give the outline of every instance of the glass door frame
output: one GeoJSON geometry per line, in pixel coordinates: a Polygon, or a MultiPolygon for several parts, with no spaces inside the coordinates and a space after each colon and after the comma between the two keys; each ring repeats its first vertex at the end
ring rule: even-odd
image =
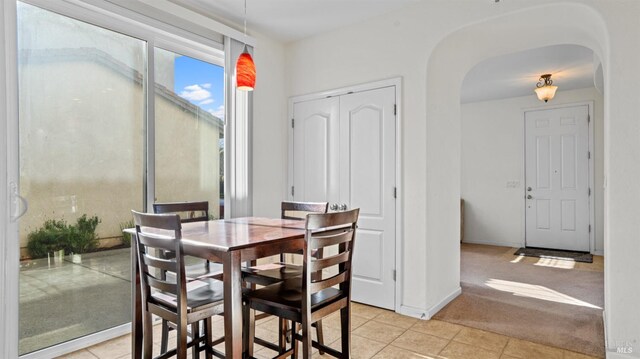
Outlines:
{"type": "Polygon", "coordinates": [[[0,159],[2,173],[7,175],[0,180],[4,189],[2,194],[5,205],[2,211],[2,227],[4,231],[4,239],[0,244],[0,289],[1,293],[0,304],[0,355],[5,358],[14,358],[18,356],[18,333],[16,329],[18,324],[19,286],[19,255],[18,222],[9,218],[15,209],[10,193],[9,183],[18,183],[19,177],[18,128],[18,102],[17,97],[18,89],[17,49],[16,1],[3,1],[0,5],[0,15],[3,19],[4,27],[2,31],[4,36],[1,40],[0,56],[4,57],[0,61],[3,66],[0,70],[4,72],[0,77],[4,77],[4,88],[0,90],[0,101],[5,109],[1,138],[2,144],[6,146],[6,157],[0,159]]]}
{"type": "MultiPolygon", "coordinates": [[[[139,21],[141,15],[106,2],[96,6],[96,1],[67,0],[63,1],[37,0],[20,0],[25,3],[97,26],[146,41],[147,63],[144,85],[145,94],[144,131],[143,200],[144,206],[150,211],[155,196],[155,101],[154,50],[158,47],[214,64],[225,67],[224,44],[149,18],[144,22],[139,21]]],[[[0,38],[0,55],[4,56],[0,63],[0,69],[5,77],[5,88],[0,90],[0,104],[6,101],[6,118],[0,131],[0,145],[6,144],[6,158],[0,158],[0,168],[6,175],[0,182],[8,190],[12,182],[18,191],[20,174],[19,145],[17,39],[17,0],[3,0],[0,4],[0,15],[4,20],[3,38],[0,38]]],[[[12,213],[19,212],[18,199],[7,191],[2,192],[7,204],[0,212],[2,227],[5,231],[4,239],[0,244],[0,300],[0,357],[18,358],[19,294],[19,243],[18,222],[10,219],[12,213]]],[[[100,332],[79,338],[21,356],[25,359],[48,358],[68,353],[131,332],[131,324],[129,323],[100,332]]],[[[225,108],[229,103],[229,88],[225,79],[225,108]]],[[[232,145],[225,139],[225,162],[227,162],[227,148],[232,145]]],[[[225,182],[225,199],[229,188],[225,182]]]]}

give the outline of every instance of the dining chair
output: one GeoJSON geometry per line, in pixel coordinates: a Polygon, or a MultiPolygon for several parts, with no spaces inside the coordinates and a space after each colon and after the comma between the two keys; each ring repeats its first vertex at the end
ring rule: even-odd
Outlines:
{"type": "Polygon", "coordinates": [[[134,245],[140,270],[140,283],[142,295],[143,330],[143,351],[145,359],[152,358],[153,337],[152,314],[174,324],[177,329],[177,347],[171,350],[164,349],[155,359],[164,359],[175,355],[179,359],[186,358],[187,348],[192,347],[193,357],[198,359],[200,352],[204,351],[207,359],[210,359],[212,354],[218,357],[225,357],[221,353],[213,349],[213,346],[223,342],[224,338],[212,341],[212,316],[223,313],[223,283],[217,279],[210,279],[187,282],[184,257],[181,240],[181,225],[180,216],[173,214],[148,214],[132,211],[135,225],[136,233],[134,245]],[[169,251],[176,254],[172,259],[157,255],[163,251],[169,251]],[[200,321],[204,321],[204,335],[200,334],[200,321]],[[191,340],[188,341],[188,326],[191,326],[191,340]],[[171,274],[166,276],[161,273],[171,274]]]}
{"type": "Polygon", "coordinates": [[[177,202],[155,203],[153,205],[154,213],[173,213],[179,215],[182,223],[202,221],[209,221],[209,203],[206,201],[198,201],[196,202],[177,202]]]}
{"type": "MultiPolygon", "coordinates": [[[[301,277],[293,278],[244,293],[243,317],[245,328],[253,328],[256,310],[301,324],[301,335],[297,330],[293,333],[291,348],[279,354],[276,358],[284,358],[291,355],[296,359],[298,351],[296,340],[302,341],[303,358],[311,358],[312,345],[332,356],[339,358],[350,358],[350,334],[352,261],[359,209],[325,214],[309,214],[306,219],[303,255],[303,273],[301,277]],[[312,324],[337,311],[340,311],[341,321],[341,352],[312,340],[311,333],[312,324]],[[337,253],[325,256],[325,251],[321,251],[322,255],[315,257],[311,255],[314,250],[320,250],[332,246],[337,246],[337,253]],[[337,274],[332,273],[337,269],[337,274]]],[[[245,330],[243,339],[246,345],[247,355],[253,356],[254,330],[245,330]]]]}
{"type": "MultiPolygon", "coordinates": [[[[178,214],[182,223],[205,221],[209,221],[209,203],[206,201],[198,202],[180,202],[158,203],[153,204],[154,213],[159,214],[178,214]]],[[[219,263],[211,263],[210,261],[193,258],[189,258],[187,266],[187,276],[188,280],[198,279],[212,277],[222,280],[222,265],[219,263]]]]}
{"type": "MultiPolygon", "coordinates": [[[[195,202],[176,202],[154,203],[153,206],[154,213],[159,214],[177,214],[180,218],[181,223],[186,223],[204,221],[209,221],[209,203],[206,201],[199,201],[195,202]]],[[[211,263],[211,261],[188,257],[185,264],[186,272],[186,276],[188,281],[212,278],[222,280],[222,265],[219,263],[211,263]]],[[[161,338],[161,351],[167,351],[169,332],[172,328],[166,320],[162,320],[161,338]]],[[[163,256],[167,258],[174,256],[174,252],[164,252],[163,256]]]]}
{"type": "MultiPolygon", "coordinates": [[[[244,269],[244,280],[248,282],[260,285],[266,285],[276,283],[284,280],[302,275],[302,266],[288,263],[286,261],[285,253],[281,253],[279,262],[275,263],[276,269],[273,264],[257,265],[257,261],[251,261],[250,266],[244,269]]],[[[307,215],[313,213],[327,213],[328,207],[328,202],[299,202],[283,201],[281,204],[281,219],[298,220],[305,220],[307,215]]],[[[319,253],[313,252],[314,257],[319,253]]]]}
{"type": "MultiPolygon", "coordinates": [[[[252,261],[249,267],[243,269],[243,278],[245,282],[253,284],[264,285],[274,284],[288,279],[302,276],[302,266],[288,263],[286,261],[285,252],[279,255],[281,260],[274,265],[280,268],[274,268],[273,264],[261,265],[257,265],[257,261],[252,261]]],[[[314,213],[327,213],[329,202],[303,202],[283,201],[281,204],[281,219],[298,220],[305,220],[307,214],[314,213]]],[[[279,326],[280,336],[284,335],[285,341],[290,342],[289,327],[286,321],[281,321],[279,326]]],[[[324,344],[324,340],[322,322],[314,323],[318,340],[322,344],[324,344]]],[[[264,346],[275,348],[274,346],[270,345],[260,338],[256,338],[256,342],[264,346]]],[[[271,315],[264,313],[260,313],[256,318],[256,320],[262,319],[271,315]]],[[[323,255],[321,251],[314,251],[311,256],[323,255]]],[[[278,345],[281,351],[282,344],[278,345]]],[[[325,353],[321,350],[320,354],[325,353]]]]}

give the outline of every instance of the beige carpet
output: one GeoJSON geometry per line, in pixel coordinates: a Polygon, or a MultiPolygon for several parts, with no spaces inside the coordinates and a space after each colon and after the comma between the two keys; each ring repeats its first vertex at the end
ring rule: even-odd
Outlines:
{"type": "Polygon", "coordinates": [[[463,244],[461,258],[461,278],[462,294],[433,317],[440,320],[476,328],[599,357],[604,357],[604,334],[602,316],[604,304],[603,258],[595,255],[593,264],[566,261],[514,256],[515,248],[463,244]]]}

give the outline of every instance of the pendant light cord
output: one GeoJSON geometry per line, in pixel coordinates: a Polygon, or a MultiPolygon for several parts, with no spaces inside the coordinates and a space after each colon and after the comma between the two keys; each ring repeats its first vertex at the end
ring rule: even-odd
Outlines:
{"type": "Polygon", "coordinates": [[[246,45],[247,35],[247,0],[244,0],[244,41],[246,45]]]}

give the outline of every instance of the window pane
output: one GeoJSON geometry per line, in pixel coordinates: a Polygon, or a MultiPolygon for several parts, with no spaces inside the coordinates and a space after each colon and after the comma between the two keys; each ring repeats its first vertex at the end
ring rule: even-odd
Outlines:
{"type": "Polygon", "coordinates": [[[21,194],[29,200],[29,210],[20,221],[20,236],[21,246],[19,351],[23,354],[130,322],[130,249],[122,237],[121,227],[131,227],[131,209],[142,209],[143,189],[143,131],[145,100],[144,82],[146,63],[146,45],[143,41],[32,6],[18,3],[20,159],[21,194]]]}
{"type": "Polygon", "coordinates": [[[156,47],[155,52],[156,83],[155,126],[156,145],[155,169],[156,202],[209,201],[210,216],[214,218],[224,218],[224,123],[224,71],[222,67],[162,49],[156,47]]]}

